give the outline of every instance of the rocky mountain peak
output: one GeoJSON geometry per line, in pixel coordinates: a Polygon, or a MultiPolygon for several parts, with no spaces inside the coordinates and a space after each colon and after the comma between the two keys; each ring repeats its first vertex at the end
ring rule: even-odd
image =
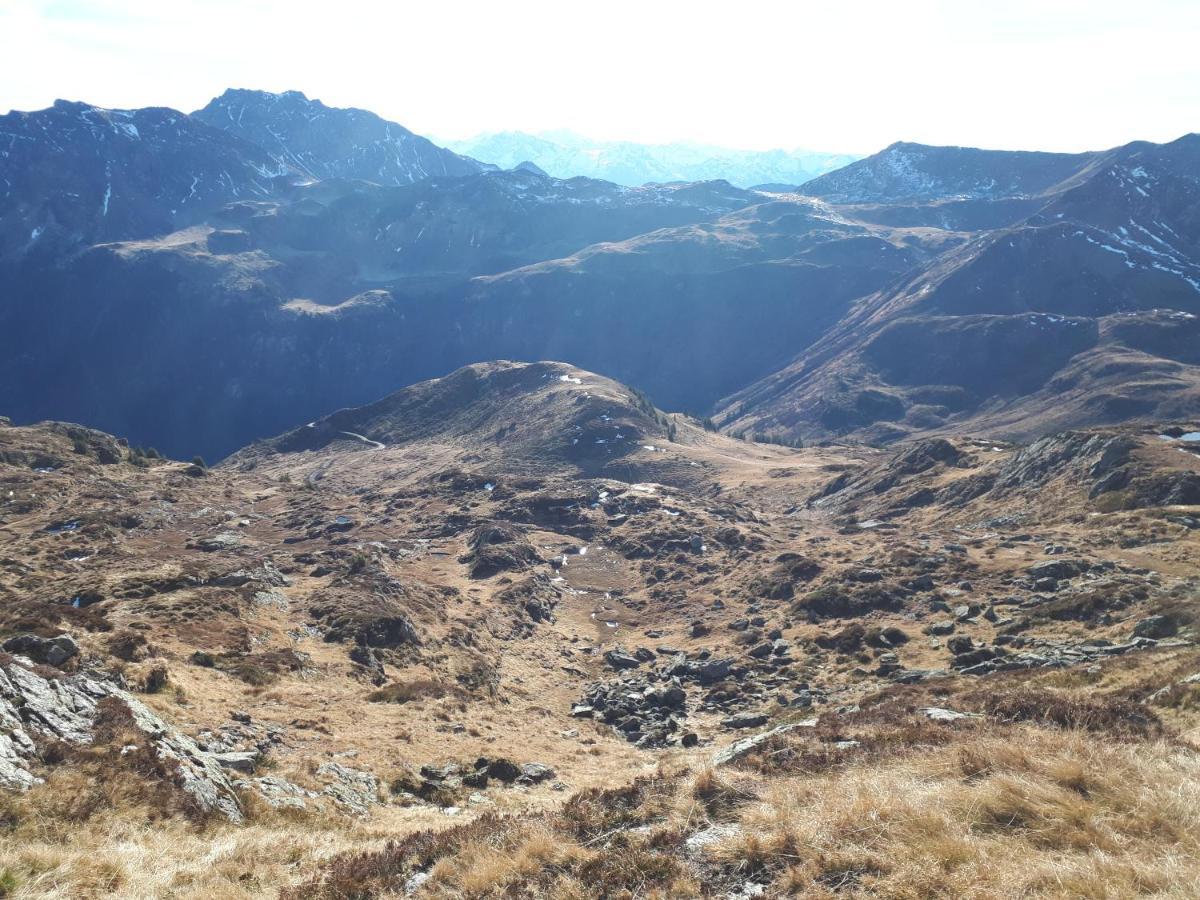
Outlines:
{"type": "Polygon", "coordinates": [[[388,121],[369,111],[353,108],[333,108],[298,91],[271,92],[231,88],[192,115],[196,118],[265,148],[279,163],[314,178],[349,178],[375,182],[384,185],[405,185],[434,175],[469,175],[486,169],[483,164],[441,148],[397,123],[388,121]]]}

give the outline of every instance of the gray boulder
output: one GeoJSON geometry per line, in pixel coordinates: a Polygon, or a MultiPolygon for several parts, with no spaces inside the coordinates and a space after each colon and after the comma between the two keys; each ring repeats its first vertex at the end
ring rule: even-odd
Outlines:
{"type": "Polygon", "coordinates": [[[724,658],[704,660],[690,660],[685,653],[681,653],[672,659],[666,668],[666,674],[688,680],[693,680],[705,685],[715,683],[725,679],[729,676],[733,662],[731,658],[724,658]]]}
{"type": "Polygon", "coordinates": [[[58,667],[79,654],[80,650],[78,645],[70,635],[64,634],[51,638],[44,638],[31,634],[21,634],[8,639],[2,645],[5,651],[26,656],[36,662],[58,667]]]}
{"type": "Polygon", "coordinates": [[[1139,621],[1133,629],[1133,636],[1157,639],[1170,637],[1176,634],[1177,628],[1175,623],[1170,617],[1163,615],[1151,615],[1139,621]]]}
{"type": "Polygon", "coordinates": [[[520,766],[521,773],[520,780],[536,784],[554,778],[555,774],[554,770],[549,766],[539,763],[527,763],[520,766]]]}

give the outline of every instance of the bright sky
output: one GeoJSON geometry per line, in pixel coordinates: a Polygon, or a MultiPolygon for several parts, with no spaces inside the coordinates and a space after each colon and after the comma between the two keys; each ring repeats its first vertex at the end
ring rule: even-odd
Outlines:
{"type": "Polygon", "coordinates": [[[795,147],[867,153],[897,140],[1019,149],[1075,150],[1104,148],[1136,139],[1163,141],[1200,129],[1200,0],[632,0],[70,0],[0,0],[0,110],[43,108],[60,96],[110,107],[163,105],[191,111],[229,86],[302,91],[331,105],[365,107],[419,132],[453,138],[484,131],[568,128],[595,138],[656,142],[684,139],[745,148],[795,147]]]}

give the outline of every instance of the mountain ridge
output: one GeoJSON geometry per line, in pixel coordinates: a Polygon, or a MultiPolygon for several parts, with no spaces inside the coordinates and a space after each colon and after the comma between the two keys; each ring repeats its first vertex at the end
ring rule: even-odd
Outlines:
{"type": "Polygon", "coordinates": [[[72,103],[5,119],[10,144],[44,147],[33,166],[27,148],[0,158],[0,257],[9,300],[0,310],[0,406],[22,422],[47,417],[87,420],[180,455],[222,456],[271,431],[488,358],[559,359],[640,386],[665,406],[714,417],[728,431],[791,441],[845,438],[887,441],[988,423],[1013,437],[1025,425],[1062,427],[1191,414],[1197,371],[1187,347],[1200,274],[1197,136],[1074,156],[899,144],[810,183],[814,195],[745,191],[722,181],[624,186],[589,178],[556,179],[528,166],[505,171],[462,160],[365,111],[331,109],[298,93],[230,91],[210,103],[204,116],[276,141],[273,152],[174,110],[106,111],[72,103]],[[391,169],[399,140],[472,170],[420,178],[428,169],[391,169]],[[1043,347],[1042,363],[1022,376],[1011,362],[1019,348],[1043,347]],[[914,362],[900,348],[919,337],[925,352],[914,362]],[[1053,390],[1074,391],[1077,401],[1055,405],[1053,390]]]}

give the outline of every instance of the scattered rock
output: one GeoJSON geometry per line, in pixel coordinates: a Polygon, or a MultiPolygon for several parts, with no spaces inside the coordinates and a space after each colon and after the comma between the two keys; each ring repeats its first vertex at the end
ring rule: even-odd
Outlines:
{"type": "Polygon", "coordinates": [[[1046,578],[1056,580],[1067,580],[1079,575],[1088,570],[1088,565],[1080,560],[1074,559],[1057,559],[1036,564],[1028,569],[1029,576],[1035,580],[1046,578]]]}
{"type": "Polygon", "coordinates": [[[259,755],[256,751],[230,751],[232,752],[218,753],[214,754],[214,758],[222,768],[250,774],[254,772],[257,766],[259,755]]]}
{"type": "Polygon", "coordinates": [[[620,670],[633,669],[637,668],[642,664],[641,660],[619,648],[614,648],[605,652],[604,657],[606,663],[614,670],[620,670]]]}

